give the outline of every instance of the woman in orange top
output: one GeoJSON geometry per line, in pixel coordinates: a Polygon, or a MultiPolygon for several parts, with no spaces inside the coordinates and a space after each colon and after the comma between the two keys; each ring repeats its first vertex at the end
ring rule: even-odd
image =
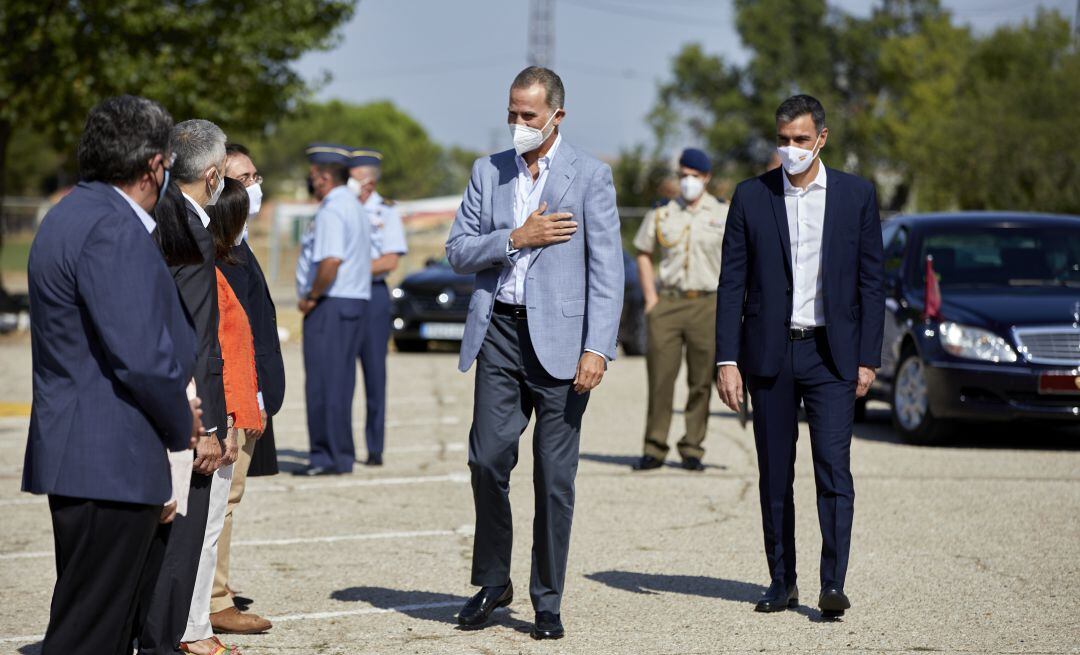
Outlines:
{"type": "MultiPolygon", "coordinates": [[[[223,361],[223,379],[230,436],[234,433],[241,449],[247,439],[257,439],[263,430],[264,420],[260,405],[252,332],[246,313],[222,272],[216,269],[219,311],[218,333],[223,361]]],[[[237,649],[227,649],[214,634],[210,619],[210,601],[217,562],[218,544],[225,522],[235,465],[220,468],[213,478],[209,513],[195,588],[190,607],[186,630],[180,645],[183,652],[205,655],[238,654],[237,649]]],[[[225,178],[225,188],[216,204],[207,208],[218,262],[231,262],[230,249],[241,235],[248,213],[248,196],[243,184],[233,179],[225,178]]]]}

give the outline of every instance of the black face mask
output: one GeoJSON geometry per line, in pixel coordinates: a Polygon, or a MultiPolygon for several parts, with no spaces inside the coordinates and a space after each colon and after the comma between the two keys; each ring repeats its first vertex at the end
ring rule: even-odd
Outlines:
{"type": "Polygon", "coordinates": [[[307,188],[310,195],[315,196],[315,190],[313,177],[309,175],[307,179],[307,188]]]}

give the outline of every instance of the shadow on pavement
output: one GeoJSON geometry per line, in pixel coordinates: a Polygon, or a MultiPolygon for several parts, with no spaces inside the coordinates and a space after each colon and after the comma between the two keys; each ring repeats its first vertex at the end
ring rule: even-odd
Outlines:
{"type": "MultiPolygon", "coordinates": [[[[456,613],[468,598],[450,594],[419,591],[407,591],[378,587],[351,587],[331,592],[331,598],[338,601],[367,603],[375,607],[407,615],[413,618],[441,623],[451,624],[457,626],[456,613]]],[[[528,632],[531,628],[531,624],[514,618],[512,609],[496,611],[492,616],[491,622],[484,627],[499,625],[509,627],[520,632],[528,632]]]]}
{"type": "MultiPolygon", "coordinates": [[[[1080,450],[1080,428],[1066,423],[1041,423],[1030,421],[1015,422],[954,423],[946,437],[938,443],[922,447],[931,449],[936,447],[1037,450],[1060,450],[1067,451],[1080,450]]],[[[868,408],[865,421],[855,424],[853,433],[856,438],[894,444],[906,444],[892,427],[890,410],[886,408],[868,408]]]]}
{"type": "Polygon", "coordinates": [[[40,655],[43,642],[38,642],[37,643],[26,645],[21,647],[16,651],[21,655],[40,655]]]}
{"type": "MultiPolygon", "coordinates": [[[[654,574],[623,571],[605,571],[586,575],[587,579],[602,583],[614,588],[639,594],[654,595],[663,592],[698,596],[745,603],[749,606],[756,603],[767,590],[765,586],[746,582],[701,576],[654,574]]],[[[841,620],[824,618],[819,610],[803,605],[792,611],[807,617],[812,622],[833,623],[841,620]]]]}
{"type": "MultiPolygon", "coordinates": [[[[579,459],[581,460],[626,467],[630,468],[639,461],[641,455],[617,455],[598,453],[589,453],[583,452],[579,454],[579,459]]],[[[665,463],[665,467],[682,470],[681,463],[677,460],[668,459],[665,463]]],[[[728,467],[724,465],[716,465],[705,463],[705,469],[726,470],[728,467]]],[[[642,473],[648,475],[647,471],[642,473]]]]}
{"type": "Polygon", "coordinates": [[[309,451],[304,451],[278,447],[277,452],[279,469],[280,473],[289,474],[307,469],[309,458],[309,451]]]}

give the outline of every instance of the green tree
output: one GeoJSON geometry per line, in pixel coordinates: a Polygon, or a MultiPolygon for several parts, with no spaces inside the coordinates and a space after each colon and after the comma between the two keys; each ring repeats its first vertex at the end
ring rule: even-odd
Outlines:
{"type": "Polygon", "coordinates": [[[105,97],[131,92],[161,101],[177,119],[202,116],[230,129],[257,129],[283,114],[308,92],[308,86],[290,65],[307,51],[333,46],[336,29],[351,17],[356,0],[233,0],[229,2],[207,2],[196,0],[3,0],[0,4],[0,38],[4,44],[0,64],[0,180],[3,185],[9,144],[15,130],[29,130],[43,136],[61,152],[71,151],[89,109],[105,97]]]}
{"type": "Polygon", "coordinates": [[[370,147],[384,152],[383,171],[380,192],[391,198],[414,198],[430,196],[439,190],[444,174],[441,149],[429,137],[421,125],[390,102],[383,101],[360,105],[334,100],[323,103],[305,103],[262,135],[251,136],[248,144],[264,177],[278,190],[300,189],[309,171],[303,151],[308,143],[320,141],[339,143],[353,147],[370,147]]]}

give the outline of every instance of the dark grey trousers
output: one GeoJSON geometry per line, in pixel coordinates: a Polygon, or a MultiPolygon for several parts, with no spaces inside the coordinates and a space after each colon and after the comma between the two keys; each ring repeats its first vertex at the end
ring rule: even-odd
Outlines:
{"type": "Polygon", "coordinates": [[[504,586],[510,578],[513,531],[509,493],[509,476],[518,459],[518,443],[535,410],[536,420],[533,437],[535,505],[530,593],[535,610],[559,613],[564,586],[575,495],[574,479],[577,471],[581,422],[589,397],[573,392],[571,381],[550,377],[539,362],[531,344],[527,322],[495,314],[477,359],[473,422],[470,434],[469,455],[476,519],[471,583],[478,586],[504,586]]]}

